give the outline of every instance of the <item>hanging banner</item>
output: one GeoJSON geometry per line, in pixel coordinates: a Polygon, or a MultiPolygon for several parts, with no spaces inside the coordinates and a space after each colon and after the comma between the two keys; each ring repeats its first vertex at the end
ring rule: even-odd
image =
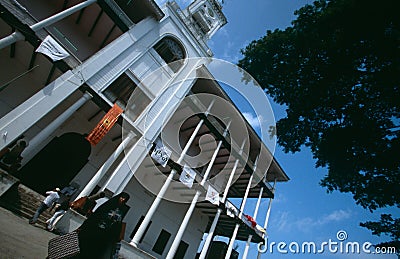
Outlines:
{"type": "Polygon", "coordinates": [[[244,213],[244,218],[245,220],[243,221],[253,228],[254,228],[258,225],[257,224],[254,218],[249,215],[245,214],[244,213]]]}
{"type": "Polygon", "coordinates": [[[228,201],[226,201],[225,205],[226,209],[226,213],[229,217],[234,218],[236,217],[234,216],[238,216],[239,212],[237,208],[232,204],[228,201]]]}
{"type": "Polygon", "coordinates": [[[49,35],[42,42],[36,50],[36,52],[39,52],[47,56],[53,60],[54,61],[60,60],[65,58],[69,56],[69,53],[56,41],[49,35]]]}
{"type": "Polygon", "coordinates": [[[156,145],[154,149],[151,154],[151,157],[158,163],[162,166],[165,167],[172,153],[172,151],[163,145],[161,141],[156,141],[156,145]]]}
{"type": "Polygon", "coordinates": [[[182,183],[190,188],[192,187],[196,174],[196,172],[187,166],[185,165],[179,179],[182,183]]]}
{"type": "Polygon", "coordinates": [[[114,105],[107,113],[92,131],[86,138],[93,146],[97,144],[106,134],[113,126],[116,122],[119,116],[122,114],[123,110],[116,104],[114,104],[114,105]]]}
{"type": "Polygon", "coordinates": [[[209,184],[207,191],[205,199],[206,200],[210,201],[211,203],[218,206],[219,204],[219,193],[210,185],[209,184]]]}

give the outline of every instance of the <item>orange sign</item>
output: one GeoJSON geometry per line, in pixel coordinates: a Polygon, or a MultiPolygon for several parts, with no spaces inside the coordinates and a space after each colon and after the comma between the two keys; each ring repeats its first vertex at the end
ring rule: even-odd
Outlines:
{"type": "Polygon", "coordinates": [[[124,111],[116,104],[114,104],[114,105],[107,113],[92,131],[86,138],[92,145],[96,145],[106,134],[113,126],[116,122],[118,118],[122,113],[124,111]]]}

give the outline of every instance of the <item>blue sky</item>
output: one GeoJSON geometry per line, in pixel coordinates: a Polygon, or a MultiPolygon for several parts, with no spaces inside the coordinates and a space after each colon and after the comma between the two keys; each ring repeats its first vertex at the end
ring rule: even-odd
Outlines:
{"type": "MultiPolygon", "coordinates": [[[[318,245],[329,240],[338,241],[336,237],[337,232],[342,230],[346,231],[348,237],[344,242],[356,242],[361,245],[365,242],[377,243],[388,239],[384,237],[373,236],[370,231],[359,226],[360,222],[379,219],[379,213],[372,214],[360,206],[356,205],[351,195],[337,192],[329,194],[318,184],[320,180],[327,172],[325,168],[314,168],[315,163],[309,150],[303,149],[300,153],[292,154],[284,154],[278,146],[275,152],[275,157],[290,178],[289,182],[277,185],[276,196],[272,204],[272,209],[267,231],[269,242],[284,242],[288,244],[292,242],[314,242],[318,245]]],[[[213,51],[216,58],[235,63],[241,58],[240,49],[245,47],[250,42],[263,36],[267,30],[282,29],[287,28],[295,17],[293,12],[302,6],[313,1],[299,0],[225,0],[223,11],[229,21],[221,30],[216,33],[208,44],[213,51]]],[[[285,255],[276,251],[271,254],[268,250],[260,258],[279,258],[286,256],[309,258],[316,255],[322,258],[398,258],[394,255],[368,255],[364,253],[359,254],[331,253],[327,251],[319,255],[289,253],[285,255]]],[[[261,205],[257,220],[258,224],[263,225],[268,201],[264,201],[261,205]]],[[[276,119],[282,118],[285,114],[285,109],[271,102],[276,119]]],[[[250,202],[246,204],[245,213],[252,215],[254,211],[255,202],[250,202]]],[[[248,258],[257,258],[257,247],[253,245],[250,250],[248,258]]],[[[238,252],[242,253],[245,243],[237,242],[239,246],[238,252]]],[[[184,8],[190,1],[176,1],[184,8]]],[[[390,212],[399,214],[398,210],[382,210],[377,212],[390,212]]],[[[235,104],[240,108],[243,105],[239,102],[235,104]]],[[[243,112],[250,112],[244,108],[243,112]]],[[[161,0],[157,3],[166,2],[161,0]]]]}

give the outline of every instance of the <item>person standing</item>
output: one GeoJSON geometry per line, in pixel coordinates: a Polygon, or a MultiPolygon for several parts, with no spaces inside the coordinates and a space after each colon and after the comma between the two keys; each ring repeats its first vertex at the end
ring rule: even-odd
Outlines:
{"type": "Polygon", "coordinates": [[[6,153],[1,158],[0,162],[8,167],[12,172],[16,172],[17,170],[21,165],[22,157],[21,155],[24,150],[28,145],[28,141],[24,139],[19,139],[15,145],[10,149],[6,148],[6,153]]]}
{"type": "Polygon", "coordinates": [[[118,243],[121,239],[121,233],[123,230],[122,221],[129,209],[126,203],[130,197],[128,193],[123,192],[113,197],[97,208],[82,224],[78,229],[78,235],[80,251],[80,254],[73,258],[112,258],[118,254],[118,243]]]}
{"type": "Polygon", "coordinates": [[[53,230],[57,219],[61,216],[69,209],[70,205],[70,196],[63,196],[63,197],[59,199],[62,201],[58,201],[55,207],[55,212],[51,218],[50,218],[46,221],[48,230],[51,231],[53,230]]]}
{"type": "Polygon", "coordinates": [[[39,217],[44,211],[53,206],[54,203],[57,202],[60,197],[60,195],[59,197],[60,190],[59,188],[55,188],[54,190],[46,192],[46,197],[41,203],[37,209],[31,220],[29,220],[30,225],[31,224],[35,224],[37,221],[39,217]]]}

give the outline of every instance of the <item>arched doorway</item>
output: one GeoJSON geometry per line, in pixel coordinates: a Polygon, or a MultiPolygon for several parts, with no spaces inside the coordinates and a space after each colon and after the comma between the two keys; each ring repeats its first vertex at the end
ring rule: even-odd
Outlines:
{"type": "Polygon", "coordinates": [[[55,138],[33,158],[17,173],[22,183],[34,190],[42,194],[57,187],[62,188],[69,185],[70,182],[88,161],[91,151],[91,144],[85,139],[85,135],[72,132],[71,133],[67,133],[55,138]]]}

